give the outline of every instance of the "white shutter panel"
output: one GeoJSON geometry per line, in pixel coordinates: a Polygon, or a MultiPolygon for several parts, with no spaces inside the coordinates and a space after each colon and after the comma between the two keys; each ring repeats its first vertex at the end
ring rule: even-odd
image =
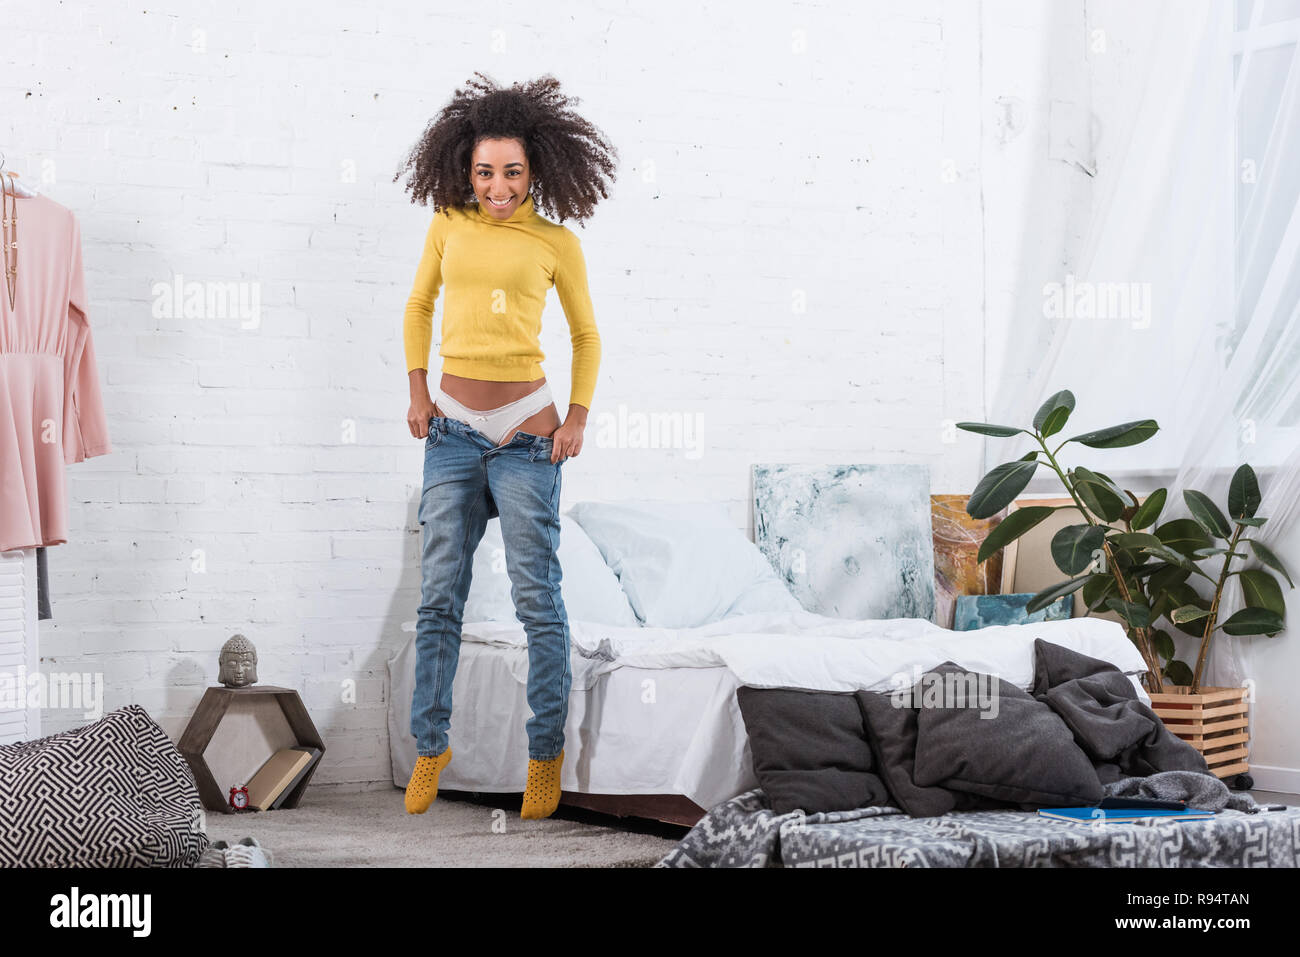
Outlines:
{"type": "Polygon", "coordinates": [[[26,708],[28,684],[27,675],[38,673],[39,663],[37,644],[37,589],[36,552],[34,548],[0,552],[0,694],[4,695],[0,700],[0,744],[32,739],[40,736],[40,707],[26,708]]]}

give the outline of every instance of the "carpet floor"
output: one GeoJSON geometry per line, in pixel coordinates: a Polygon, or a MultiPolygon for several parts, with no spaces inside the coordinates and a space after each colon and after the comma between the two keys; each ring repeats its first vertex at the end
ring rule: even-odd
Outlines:
{"type": "MultiPolygon", "coordinates": [[[[520,794],[473,795],[462,792],[443,792],[424,815],[407,815],[404,806],[404,791],[396,788],[353,792],[318,787],[295,809],[234,815],[207,813],[206,821],[209,838],[234,844],[249,834],[272,853],[274,867],[561,867],[630,868],[650,867],[664,856],[689,829],[665,823],[615,817],[562,806],[551,817],[540,821],[519,819],[520,794]]],[[[1256,790],[1251,793],[1261,802],[1300,804],[1296,795],[1256,790]]]]}
{"type": "Polygon", "coordinates": [[[520,794],[471,796],[462,792],[441,793],[424,815],[409,815],[404,809],[404,791],[397,788],[351,792],[319,787],[310,791],[299,808],[236,814],[207,813],[206,822],[209,839],[233,844],[250,835],[273,854],[273,867],[649,867],[662,858],[688,830],[684,827],[609,816],[562,806],[547,820],[520,820],[520,794]]]}

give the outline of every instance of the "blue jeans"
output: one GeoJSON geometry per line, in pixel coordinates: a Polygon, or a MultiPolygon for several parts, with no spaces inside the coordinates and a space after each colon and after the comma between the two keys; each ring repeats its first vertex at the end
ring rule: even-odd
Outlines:
{"type": "Polygon", "coordinates": [[[432,417],[426,442],[423,486],[418,516],[423,531],[421,600],[416,629],[416,672],[410,724],[419,755],[435,756],[447,749],[454,678],[458,664],[464,608],[470,586],[474,554],[490,519],[499,516],[513,603],[527,637],[529,664],[526,697],[533,716],[526,724],[529,758],[550,761],[563,747],[571,683],[569,626],[561,593],[561,570],[557,555],[560,531],[559,506],[562,461],[551,464],[552,438],[520,432],[501,447],[464,422],[446,417],[432,417]]]}

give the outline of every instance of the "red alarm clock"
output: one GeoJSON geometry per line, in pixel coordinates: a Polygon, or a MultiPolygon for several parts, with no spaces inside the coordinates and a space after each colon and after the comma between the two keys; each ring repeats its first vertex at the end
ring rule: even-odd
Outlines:
{"type": "Polygon", "coordinates": [[[249,799],[248,790],[246,786],[231,786],[229,794],[229,804],[232,809],[238,811],[247,810],[249,799]]]}

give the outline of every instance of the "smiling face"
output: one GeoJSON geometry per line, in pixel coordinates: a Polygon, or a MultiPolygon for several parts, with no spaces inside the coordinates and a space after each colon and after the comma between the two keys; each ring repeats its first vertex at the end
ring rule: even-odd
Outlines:
{"type": "Polygon", "coordinates": [[[485,139],[475,147],[471,159],[471,181],[481,209],[495,218],[508,219],[527,198],[531,182],[527,158],[522,143],[516,139],[485,139]]]}

